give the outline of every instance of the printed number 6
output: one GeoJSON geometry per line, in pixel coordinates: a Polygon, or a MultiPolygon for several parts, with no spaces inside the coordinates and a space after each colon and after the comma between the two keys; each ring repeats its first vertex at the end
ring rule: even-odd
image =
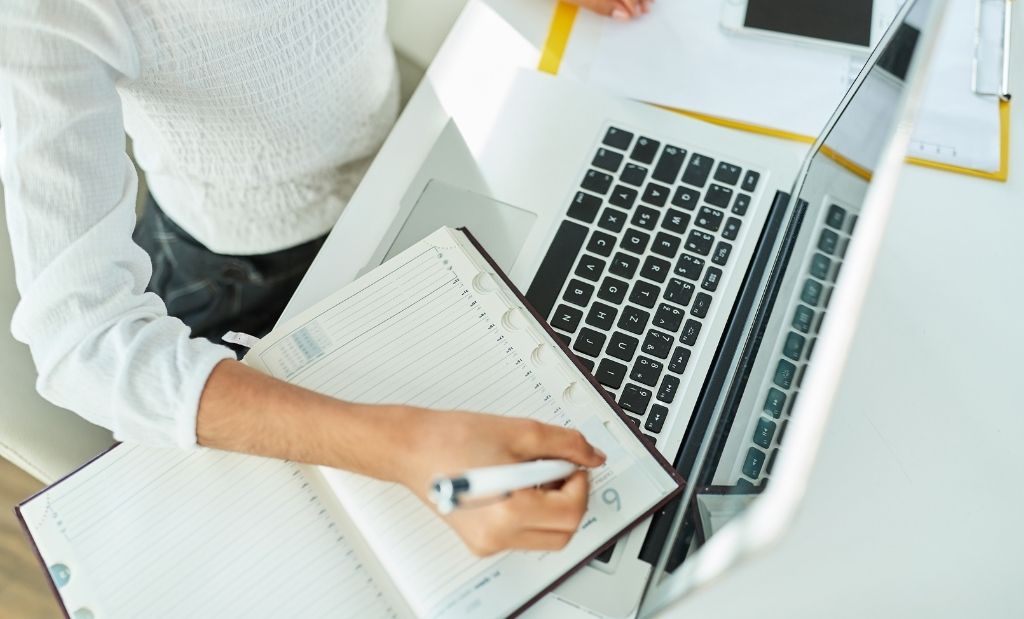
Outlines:
{"type": "Polygon", "coordinates": [[[615,511],[621,511],[621,502],[619,494],[614,488],[608,488],[602,492],[602,499],[606,504],[615,506],[615,511]]]}

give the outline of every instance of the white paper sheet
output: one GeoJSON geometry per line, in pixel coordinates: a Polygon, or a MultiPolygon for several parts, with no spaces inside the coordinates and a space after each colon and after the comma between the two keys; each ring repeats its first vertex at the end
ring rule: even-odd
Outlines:
{"type": "MultiPolygon", "coordinates": [[[[590,81],[623,96],[809,136],[817,136],[862,65],[863,57],[847,52],[726,32],[720,25],[720,0],[661,0],[645,17],[626,23],[603,20],[588,75],[590,81]]],[[[951,0],[926,85],[924,103],[917,120],[909,154],[934,161],[988,171],[998,170],[1000,162],[1000,132],[998,98],[973,94],[971,80],[974,55],[975,0],[951,0]]],[[[876,12],[884,16],[894,14],[899,2],[876,2],[876,12]]]]}

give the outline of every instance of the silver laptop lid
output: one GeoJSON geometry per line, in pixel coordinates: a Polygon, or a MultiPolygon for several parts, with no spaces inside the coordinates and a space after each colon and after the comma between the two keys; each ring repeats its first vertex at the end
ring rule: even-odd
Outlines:
{"type": "Polygon", "coordinates": [[[897,178],[909,139],[910,122],[922,89],[923,69],[930,55],[946,0],[907,0],[811,150],[796,181],[787,206],[778,206],[768,222],[778,233],[766,235],[739,300],[705,391],[719,391],[712,401],[703,403],[709,424],[690,469],[683,472],[689,483],[680,503],[662,519],[662,551],[640,610],[647,617],[680,600],[689,590],[704,585],[745,556],[762,549],[779,537],[798,505],[816,453],[886,222],[897,178]]]}

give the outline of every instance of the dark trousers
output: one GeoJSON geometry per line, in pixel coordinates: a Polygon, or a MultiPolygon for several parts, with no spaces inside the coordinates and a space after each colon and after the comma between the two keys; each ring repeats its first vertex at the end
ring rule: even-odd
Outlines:
{"type": "Polygon", "coordinates": [[[193,336],[221,343],[221,336],[228,331],[237,331],[261,337],[271,330],[324,241],[324,237],[290,248],[267,254],[242,256],[223,255],[212,252],[169,219],[150,196],[133,235],[134,241],[147,251],[152,261],[153,273],[148,289],[163,298],[170,315],[178,318],[191,327],[193,336]]]}

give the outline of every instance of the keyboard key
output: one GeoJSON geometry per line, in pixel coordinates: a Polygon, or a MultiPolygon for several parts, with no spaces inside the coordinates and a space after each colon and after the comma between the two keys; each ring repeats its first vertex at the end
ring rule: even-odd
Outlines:
{"type": "Polygon", "coordinates": [[[832,204],[829,208],[826,217],[826,224],[831,227],[837,230],[842,230],[844,221],[846,216],[846,210],[836,204],[832,204]]]}
{"type": "Polygon", "coordinates": [[[597,297],[614,304],[621,304],[626,294],[628,287],[628,283],[624,281],[610,276],[606,276],[602,283],[597,297]]]}
{"type": "Polygon", "coordinates": [[[662,222],[662,227],[671,232],[681,235],[685,232],[690,220],[690,216],[684,212],[673,209],[669,209],[666,214],[662,222]]]}
{"type": "Polygon", "coordinates": [[[650,401],[651,395],[651,391],[628,382],[623,389],[619,401],[620,406],[624,409],[639,416],[643,416],[650,401]]]}
{"type": "Polygon", "coordinates": [[[785,359],[780,359],[776,368],[773,380],[774,384],[784,389],[789,389],[792,384],[796,371],[796,366],[785,359]]]}
{"type": "Polygon", "coordinates": [[[742,221],[734,217],[730,217],[726,222],[721,234],[724,239],[731,240],[735,240],[738,236],[739,231],[742,221]]]}
{"type": "Polygon", "coordinates": [[[569,347],[571,341],[570,337],[562,333],[556,332],[555,333],[558,338],[565,346],[569,347]]]}
{"type": "Polygon", "coordinates": [[[605,335],[599,332],[584,327],[576,337],[572,349],[594,357],[599,355],[602,349],[606,339],[605,335]]]}
{"type": "Polygon", "coordinates": [[[606,350],[608,355],[627,362],[631,360],[639,343],[638,339],[624,334],[620,332],[615,332],[612,337],[606,350]]]}
{"type": "Polygon", "coordinates": [[[609,359],[604,359],[598,364],[597,369],[594,373],[595,378],[603,385],[612,389],[618,389],[621,385],[625,377],[627,366],[609,359]]]}
{"type": "Polygon", "coordinates": [[[733,190],[723,186],[712,183],[705,196],[705,202],[721,208],[727,208],[732,198],[733,190]]]}
{"type": "Polygon", "coordinates": [[[710,231],[715,232],[720,228],[724,215],[722,211],[704,206],[702,206],[696,215],[694,221],[695,225],[710,231]]]}
{"type": "Polygon", "coordinates": [[[765,460],[765,454],[754,447],[750,447],[742,469],[743,474],[753,479],[758,479],[765,460]]]}
{"type": "Polygon", "coordinates": [[[586,174],[581,185],[583,188],[598,194],[603,195],[610,189],[612,181],[612,177],[606,173],[591,169],[586,174]]]}
{"type": "Polygon", "coordinates": [[[737,195],[733,203],[732,212],[737,215],[742,216],[746,214],[750,203],[750,196],[742,193],[737,195]]]}
{"type": "Polygon", "coordinates": [[[629,298],[630,302],[640,305],[647,308],[653,308],[657,300],[660,295],[660,291],[657,286],[643,280],[635,281],[629,298]]]}
{"type": "Polygon", "coordinates": [[[608,199],[609,203],[627,210],[631,209],[636,200],[638,193],[635,189],[621,184],[617,184],[608,199]]]}
{"type": "Polygon", "coordinates": [[[858,219],[858,215],[854,214],[849,218],[847,226],[847,233],[852,234],[858,219]]]}
{"type": "Polygon", "coordinates": [[[689,349],[682,346],[677,346],[673,352],[672,356],[669,362],[669,370],[678,374],[682,374],[685,370],[691,354],[689,349]]]}
{"type": "Polygon", "coordinates": [[[603,144],[622,150],[626,150],[629,146],[633,138],[633,133],[614,127],[609,127],[603,139],[603,144]]]}
{"type": "Polygon", "coordinates": [[[594,368],[595,364],[594,360],[588,357],[582,356],[577,355],[576,358],[584,367],[588,372],[592,373],[594,368]]]}
{"type": "Polygon", "coordinates": [[[686,155],[686,150],[674,146],[666,145],[652,174],[652,178],[669,185],[674,185],[677,179],[686,155]]]}
{"type": "Polygon", "coordinates": [[[646,206],[639,206],[631,219],[632,224],[648,230],[652,230],[656,227],[659,216],[659,212],[646,206]]]}
{"type": "Polygon", "coordinates": [[[781,444],[785,433],[788,426],[788,419],[782,421],[779,425],[778,429],[776,433],[776,441],[781,444]]]}
{"type": "Polygon", "coordinates": [[[672,347],[674,339],[671,335],[651,329],[647,333],[641,349],[644,353],[654,356],[660,359],[666,359],[672,347]]]}
{"type": "Polygon", "coordinates": [[[615,151],[603,148],[599,148],[592,162],[593,166],[613,173],[618,171],[623,159],[623,155],[615,151]]]}
{"type": "Polygon", "coordinates": [[[675,191],[671,201],[673,205],[689,210],[692,210],[698,203],[700,196],[700,192],[691,188],[683,186],[678,186],[675,191]]]}
{"type": "Polygon", "coordinates": [[[781,415],[786,401],[786,394],[778,389],[772,387],[769,388],[763,410],[777,420],[781,415]]]}
{"type": "Polygon", "coordinates": [[[723,267],[727,262],[731,251],[731,245],[724,241],[719,241],[711,257],[712,262],[723,267]]]}
{"type": "MultiPolygon", "coordinates": [[[[587,246],[588,251],[607,257],[610,255],[614,247],[615,239],[612,235],[599,231],[594,231],[587,246]]],[[[558,235],[552,243],[553,248],[558,240],[558,235]]],[[[542,262],[541,273],[544,266],[542,262]]]]}
{"type": "Polygon", "coordinates": [[[663,364],[655,360],[640,356],[634,364],[630,377],[633,380],[650,387],[655,387],[663,369],[663,364]]]}
{"type": "Polygon", "coordinates": [[[580,277],[593,281],[597,281],[600,277],[605,267],[605,261],[589,254],[582,254],[580,261],[575,270],[575,274],[580,277]]]}
{"type": "Polygon", "coordinates": [[[620,232],[626,223],[627,213],[607,206],[603,211],[597,225],[602,228],[614,232],[620,232]]]}
{"type": "Polygon", "coordinates": [[[623,308],[617,326],[620,328],[638,335],[642,334],[646,328],[650,315],[649,313],[639,308],[628,305],[623,308]]]}
{"type": "Polygon", "coordinates": [[[595,220],[600,206],[602,202],[600,198],[581,191],[576,193],[572,203],[569,208],[567,214],[570,217],[587,223],[591,223],[595,220]]]}
{"type": "Polygon", "coordinates": [[[821,298],[821,294],[823,290],[823,285],[815,280],[808,278],[804,283],[801,293],[801,300],[805,303],[811,306],[816,306],[821,298]]]}
{"type": "Polygon", "coordinates": [[[662,283],[668,275],[671,269],[671,265],[668,261],[652,256],[648,256],[645,260],[642,268],[640,272],[641,276],[657,282],[662,283]]]}
{"type": "Polygon", "coordinates": [[[815,277],[822,280],[828,281],[829,279],[828,275],[832,264],[831,260],[827,257],[819,253],[815,253],[810,264],[810,273],[815,277]]]}
{"type": "Polygon", "coordinates": [[[647,173],[647,168],[628,162],[620,174],[620,181],[638,187],[644,183],[647,173]]]}
{"type": "Polygon", "coordinates": [[[814,316],[814,311],[804,305],[798,305],[794,314],[792,326],[799,331],[805,334],[809,332],[814,316]]]}
{"type": "Polygon", "coordinates": [[[712,301],[712,297],[708,294],[703,292],[697,293],[693,306],[691,309],[691,314],[698,318],[705,318],[712,301]]]}
{"type": "Polygon", "coordinates": [[[586,323],[601,330],[608,331],[612,329],[617,312],[615,308],[599,302],[595,302],[591,307],[586,318],[586,323]]]}
{"type": "Polygon", "coordinates": [[[698,320],[688,319],[684,325],[680,337],[680,341],[684,344],[690,346],[694,345],[701,329],[701,324],[698,320]]]}
{"type": "Polygon", "coordinates": [[[623,235],[619,246],[627,250],[641,255],[645,250],[650,239],[650,235],[644,232],[631,228],[623,235]]]}
{"type": "Polygon", "coordinates": [[[828,229],[823,229],[817,246],[821,251],[827,254],[834,254],[839,242],[839,238],[836,232],[828,229]]]}
{"type": "Polygon", "coordinates": [[[627,279],[632,279],[639,265],[639,258],[630,254],[622,252],[617,252],[608,271],[611,273],[627,279]]]}
{"type": "Polygon", "coordinates": [[[634,160],[647,164],[652,163],[661,143],[646,137],[639,137],[630,156],[634,160]]]}
{"type": "Polygon", "coordinates": [[[564,304],[560,304],[552,316],[550,322],[552,326],[572,334],[576,330],[583,315],[581,310],[564,304]]]}
{"type": "Polygon", "coordinates": [[[715,267],[709,267],[706,272],[703,280],[701,286],[706,290],[713,292],[716,290],[723,272],[715,267]]]}
{"type": "Polygon", "coordinates": [[[714,179],[721,182],[731,185],[735,185],[739,180],[741,168],[738,166],[724,162],[720,162],[715,172],[714,179]]]}
{"type": "Polygon", "coordinates": [[[708,255],[711,251],[714,240],[714,236],[710,234],[696,230],[691,230],[686,240],[685,249],[701,255],[708,255]]]}
{"type": "Polygon", "coordinates": [[[671,403],[677,394],[680,383],[678,378],[669,374],[667,374],[663,377],[661,385],[657,393],[657,399],[666,403],[671,403]]]}
{"type": "Polygon", "coordinates": [[[659,305],[654,317],[654,326],[673,333],[680,328],[685,311],[668,304],[663,303],[659,305]]]}
{"type": "Polygon", "coordinates": [[[682,178],[683,182],[698,187],[703,187],[706,182],[714,163],[714,159],[695,153],[691,157],[682,178]]]}
{"type": "Polygon", "coordinates": [[[651,407],[651,412],[647,420],[644,425],[645,429],[650,432],[656,434],[660,432],[668,415],[668,408],[659,404],[656,404],[651,407]]]}
{"type": "Polygon", "coordinates": [[[805,344],[805,338],[802,336],[794,332],[789,332],[784,343],[783,354],[794,361],[799,361],[805,344]]]}
{"type": "Polygon", "coordinates": [[[655,236],[654,242],[650,251],[671,259],[677,254],[681,241],[679,237],[662,232],[658,232],[655,236]]]}
{"type": "Polygon", "coordinates": [[[653,182],[649,182],[644,191],[642,198],[643,201],[656,206],[665,206],[670,191],[668,187],[653,182]]]}
{"type": "Polygon", "coordinates": [[[666,286],[664,296],[665,300],[684,306],[688,305],[694,292],[694,286],[690,283],[677,278],[671,278],[666,286]]]}
{"type": "Polygon", "coordinates": [[[696,282],[700,278],[704,265],[703,259],[684,253],[679,258],[675,270],[676,274],[696,282]]]}
{"type": "Polygon", "coordinates": [[[753,438],[753,442],[757,445],[765,449],[770,448],[777,424],[773,421],[761,417],[758,421],[753,438]]]}
{"type": "Polygon", "coordinates": [[[588,304],[594,290],[593,286],[578,279],[572,279],[569,283],[565,292],[563,295],[563,299],[571,303],[584,307],[588,304]]]}
{"type": "Polygon", "coordinates": [[[765,467],[765,475],[771,475],[772,471],[780,449],[777,448],[772,450],[772,451],[768,457],[767,463],[765,467]]]}
{"type": "Polygon", "coordinates": [[[753,192],[756,188],[759,179],[760,175],[757,171],[747,171],[744,177],[741,187],[744,191],[753,192]]]}
{"type": "Polygon", "coordinates": [[[570,221],[562,221],[552,242],[548,249],[526,294],[528,299],[542,316],[548,316],[554,306],[563,285],[569,274],[586,238],[587,230],[584,226],[570,221]]]}

